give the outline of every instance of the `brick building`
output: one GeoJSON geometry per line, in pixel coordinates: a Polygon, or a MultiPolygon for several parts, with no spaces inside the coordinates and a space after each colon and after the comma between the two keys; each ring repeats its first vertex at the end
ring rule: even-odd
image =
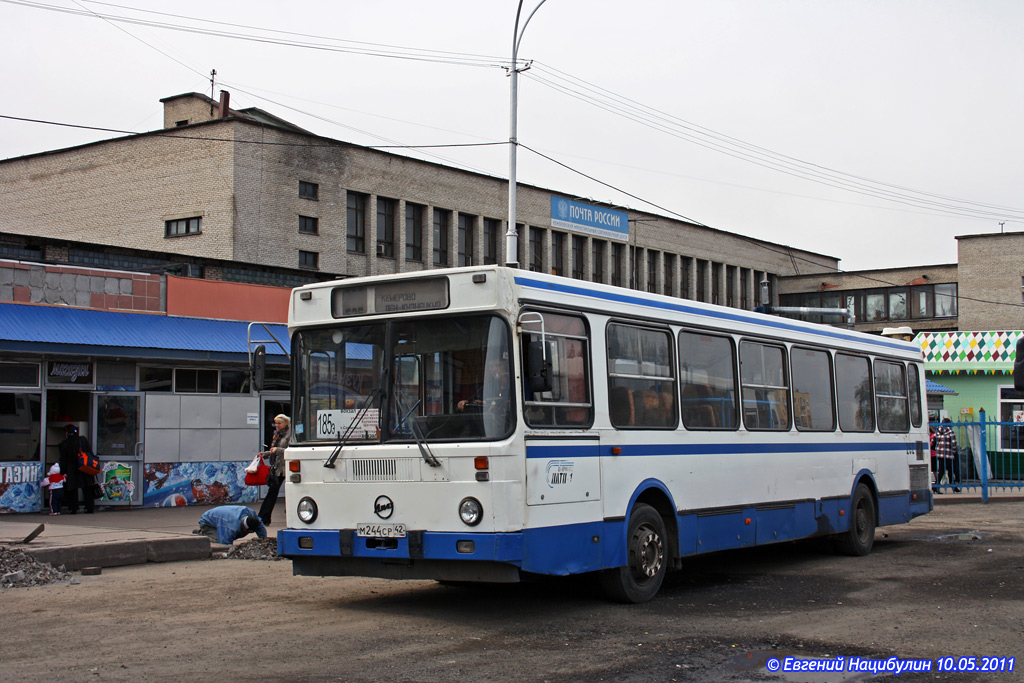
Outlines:
{"type": "Polygon", "coordinates": [[[191,266],[208,278],[290,286],[315,279],[400,272],[442,266],[518,261],[522,267],[751,309],[758,281],[799,274],[835,271],[836,258],[712,229],[664,216],[564,198],[549,189],[523,185],[518,191],[519,254],[506,255],[507,180],[316,136],[258,109],[231,110],[226,95],[219,103],[198,93],[165,98],[165,129],[0,162],[0,255],[18,256],[19,250],[41,250],[46,239],[60,237],[72,251],[88,246],[92,251],[131,250],[191,266]],[[580,225],[556,228],[555,205],[558,199],[623,216],[627,225],[601,233],[580,225]]]}
{"type": "MultiPolygon", "coordinates": [[[[358,275],[406,272],[438,267],[516,261],[523,268],[748,309],[753,308],[759,281],[836,271],[837,258],[746,237],[663,216],[583,200],[525,184],[518,189],[519,253],[506,255],[507,180],[320,137],[260,109],[232,110],[226,92],[219,102],[193,92],[163,99],[165,122],[161,130],[0,161],[0,416],[13,436],[0,467],[0,511],[32,510],[43,505],[37,483],[44,464],[54,461],[65,423],[77,424],[110,468],[104,475],[116,483],[103,502],[152,506],[251,500],[255,490],[241,485],[241,468],[267,438],[262,429],[276,412],[287,411],[287,370],[285,354],[268,343],[270,389],[256,396],[247,389],[247,358],[252,335],[246,321],[284,322],[288,287],[313,281],[358,275]]],[[[263,329],[287,345],[280,327],[263,329]]]]}

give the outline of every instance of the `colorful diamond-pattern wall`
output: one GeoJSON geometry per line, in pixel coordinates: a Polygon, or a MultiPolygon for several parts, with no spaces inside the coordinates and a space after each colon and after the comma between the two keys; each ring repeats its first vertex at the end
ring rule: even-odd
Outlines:
{"type": "Polygon", "coordinates": [[[917,335],[914,341],[920,344],[925,359],[926,371],[935,373],[958,374],[962,373],[1011,374],[1017,340],[1024,334],[1022,331],[982,331],[980,332],[924,332],[917,335]]]}

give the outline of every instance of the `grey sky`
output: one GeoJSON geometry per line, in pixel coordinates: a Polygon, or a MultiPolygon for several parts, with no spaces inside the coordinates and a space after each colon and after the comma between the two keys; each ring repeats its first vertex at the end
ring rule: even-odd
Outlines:
{"type": "MultiPolygon", "coordinates": [[[[871,0],[854,1],[704,0],[546,0],[526,30],[519,57],[536,61],[520,80],[519,139],[522,144],[601,181],[604,186],[520,148],[518,180],[578,196],[661,213],[674,212],[714,227],[840,257],[846,270],[955,262],[958,235],[1024,230],[1024,4],[1017,1],[871,0]],[[771,169],[765,163],[846,187],[855,182],[862,192],[852,192],[771,169]]],[[[230,89],[233,107],[259,106],[324,136],[365,144],[437,145],[508,141],[509,81],[501,67],[510,57],[516,0],[398,0],[313,2],[124,0],[121,5],[73,0],[0,0],[1,115],[136,131],[161,127],[161,97],[192,91],[209,93],[209,69],[217,68],[218,88],[230,89]],[[330,47],[317,49],[197,34],[56,12],[46,6],[330,47]],[[414,47],[435,62],[368,55],[367,51],[409,52],[414,47]],[[481,56],[480,66],[467,66],[467,55],[481,56]],[[293,32],[287,36],[236,25],[293,32]],[[192,22],[182,16],[237,25],[192,22]]],[[[0,159],[113,137],[109,134],[0,119],[0,159]]],[[[507,145],[400,152],[508,177],[507,145]]]]}

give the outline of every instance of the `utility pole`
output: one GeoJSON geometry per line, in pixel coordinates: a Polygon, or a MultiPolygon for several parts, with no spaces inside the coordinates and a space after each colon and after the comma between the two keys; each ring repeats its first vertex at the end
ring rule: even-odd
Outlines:
{"type": "Polygon", "coordinates": [[[509,212],[506,236],[506,265],[512,267],[518,267],[518,241],[516,211],[516,201],[517,179],[516,174],[517,148],[518,144],[517,135],[518,74],[520,70],[525,71],[531,66],[528,62],[521,70],[518,64],[518,49],[527,25],[535,13],[546,0],[541,0],[527,18],[520,30],[519,25],[523,0],[519,0],[513,36],[512,55],[512,61],[509,73],[510,79],[510,95],[509,180],[508,208],[509,212]]]}

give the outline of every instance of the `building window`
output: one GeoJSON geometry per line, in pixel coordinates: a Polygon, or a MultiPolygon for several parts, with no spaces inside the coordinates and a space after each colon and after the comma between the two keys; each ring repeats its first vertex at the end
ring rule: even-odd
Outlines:
{"type": "Polygon", "coordinates": [[[347,251],[354,253],[365,253],[366,202],[367,196],[359,193],[347,192],[347,251]]]}
{"type": "Polygon", "coordinates": [[[647,291],[650,293],[657,293],[657,265],[659,257],[659,252],[648,252],[648,264],[647,287],[647,291]]]}
{"type": "Polygon", "coordinates": [[[377,248],[379,257],[394,258],[395,223],[396,219],[397,200],[378,197],[377,202],[377,248]]]}
{"type": "Polygon", "coordinates": [[[299,233],[305,234],[316,235],[318,234],[318,219],[319,218],[299,215],[299,233]]]}
{"type": "Polygon", "coordinates": [[[406,203],[406,216],[405,220],[406,224],[406,255],[405,257],[407,261],[422,261],[423,225],[423,214],[425,207],[421,205],[406,203]]]}
{"type": "Polygon", "coordinates": [[[218,371],[212,370],[179,368],[174,370],[174,392],[179,393],[209,393],[214,394],[218,393],[219,386],[218,371]]]}
{"type": "Polygon", "coordinates": [[[318,252],[314,252],[299,250],[299,267],[307,269],[318,269],[318,259],[319,255],[318,252]]]}
{"type": "Polygon", "coordinates": [[[185,218],[165,221],[165,237],[174,237],[201,233],[201,229],[202,217],[185,218]]]}
{"type": "Polygon", "coordinates": [[[592,240],[592,281],[601,283],[604,282],[604,264],[605,242],[596,240],[592,240]]]}
{"type": "Polygon", "coordinates": [[[543,234],[541,229],[531,227],[529,230],[529,247],[530,255],[529,270],[536,272],[543,272],[542,236],[543,234]]]}
{"type": "Polygon", "coordinates": [[[498,261],[498,236],[500,228],[500,221],[497,219],[485,218],[483,226],[483,256],[484,264],[496,264],[498,261]]]}
{"type": "Polygon", "coordinates": [[[304,181],[299,181],[299,197],[314,200],[318,200],[318,184],[304,181]]]}
{"type": "Polygon", "coordinates": [[[958,292],[958,287],[956,283],[950,283],[948,284],[940,284],[934,285],[934,306],[936,318],[949,317],[956,317],[958,314],[958,304],[957,300],[958,292]]]}
{"type": "Polygon", "coordinates": [[[571,259],[572,265],[572,277],[576,279],[584,279],[584,265],[585,237],[573,235],[572,239],[572,255],[571,259]]]}
{"type": "Polygon", "coordinates": [[[558,232],[552,232],[552,274],[563,276],[566,274],[564,261],[565,251],[565,234],[558,232]]]}
{"type": "Polygon", "coordinates": [[[687,257],[682,257],[680,264],[680,294],[682,298],[687,299],[691,298],[691,267],[694,259],[687,257]]]}
{"type": "Polygon", "coordinates": [[[469,266],[473,265],[474,232],[475,222],[475,217],[470,215],[459,214],[458,225],[458,248],[457,265],[462,266],[469,266]]]}
{"type": "Polygon", "coordinates": [[[433,265],[445,267],[449,265],[449,250],[448,246],[450,230],[451,216],[451,212],[446,210],[438,209],[434,209],[433,214],[433,265]]]}
{"type": "Polygon", "coordinates": [[[629,250],[631,265],[630,289],[640,289],[642,284],[642,278],[643,272],[642,268],[644,249],[630,246],[629,250]]]}
{"type": "Polygon", "coordinates": [[[612,279],[611,284],[615,286],[623,286],[623,281],[622,273],[623,271],[622,264],[624,248],[622,244],[618,243],[612,243],[612,271],[611,275],[612,279]]]}
{"type": "Polygon", "coordinates": [[[910,318],[908,307],[909,291],[907,288],[888,289],[889,304],[888,308],[889,316],[889,320],[906,320],[910,318]]]}
{"type": "Polygon", "coordinates": [[[40,384],[39,373],[39,365],[36,363],[5,363],[0,363],[0,386],[38,388],[40,384]]]}

